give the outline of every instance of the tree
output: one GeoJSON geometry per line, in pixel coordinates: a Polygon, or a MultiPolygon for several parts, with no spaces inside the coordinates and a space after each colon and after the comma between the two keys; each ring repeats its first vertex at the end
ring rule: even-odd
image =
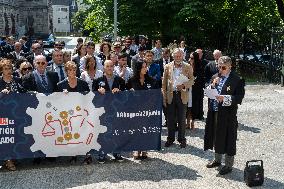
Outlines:
{"type": "Polygon", "coordinates": [[[93,41],[99,41],[103,34],[112,33],[112,30],[113,26],[112,21],[109,16],[111,10],[112,0],[83,0],[83,5],[84,3],[87,8],[88,9],[78,11],[72,21],[73,24],[76,29],[80,29],[84,32],[83,33],[87,34],[95,40],[93,41]]]}
{"type": "Polygon", "coordinates": [[[278,11],[282,20],[283,22],[284,20],[284,5],[283,0],[275,0],[277,5],[278,11]]]}
{"type": "MultiPolygon", "coordinates": [[[[253,39],[260,49],[269,43],[271,35],[270,31],[272,27],[283,26],[283,21],[281,21],[281,16],[283,19],[283,0],[201,0],[130,0],[118,0],[118,35],[123,36],[144,34],[152,39],[159,38],[166,44],[176,39],[179,40],[180,36],[184,36],[188,43],[193,49],[198,47],[205,48],[218,48],[233,53],[242,49],[244,39],[248,38],[253,39]]],[[[97,39],[105,33],[112,33],[113,19],[113,0],[83,0],[89,7],[85,13],[79,13],[75,19],[79,23],[83,23],[83,26],[77,24],[84,29],[90,31],[90,35],[97,39]]]]}

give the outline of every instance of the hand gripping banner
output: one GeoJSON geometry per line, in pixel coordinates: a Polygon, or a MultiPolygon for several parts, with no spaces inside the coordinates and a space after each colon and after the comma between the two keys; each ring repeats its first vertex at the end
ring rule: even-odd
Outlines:
{"type": "Polygon", "coordinates": [[[17,93],[5,94],[0,94],[0,159],[16,159],[42,157],[50,157],[84,155],[90,151],[103,153],[118,152],[140,150],[160,150],[161,140],[162,110],[162,97],[161,92],[158,88],[157,90],[137,91],[124,91],[116,94],[108,93],[104,95],[91,92],[87,94],[75,93],[55,93],[47,95],[43,94],[32,94],[28,93],[24,94],[17,93]]]}

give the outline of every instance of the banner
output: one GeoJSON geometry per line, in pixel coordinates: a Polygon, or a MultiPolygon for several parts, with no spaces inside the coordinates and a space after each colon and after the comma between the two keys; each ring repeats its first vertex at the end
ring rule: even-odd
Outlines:
{"type": "Polygon", "coordinates": [[[0,159],[19,159],[26,158],[67,156],[84,155],[91,151],[95,153],[104,153],[143,150],[159,150],[161,146],[162,104],[162,97],[161,92],[158,88],[157,90],[135,91],[125,91],[114,94],[110,93],[103,95],[91,92],[87,94],[75,93],[55,93],[47,95],[39,93],[37,94],[24,93],[0,94],[0,159]]]}

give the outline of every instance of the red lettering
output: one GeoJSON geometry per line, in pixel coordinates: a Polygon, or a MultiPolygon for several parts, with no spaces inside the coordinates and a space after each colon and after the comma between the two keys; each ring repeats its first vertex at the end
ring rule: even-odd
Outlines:
{"type": "Polygon", "coordinates": [[[0,118],[0,125],[8,125],[8,118],[0,118]]]}

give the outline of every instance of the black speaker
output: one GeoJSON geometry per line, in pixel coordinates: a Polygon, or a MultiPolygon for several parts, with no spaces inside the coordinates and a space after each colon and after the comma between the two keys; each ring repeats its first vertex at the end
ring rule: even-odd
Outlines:
{"type": "Polygon", "coordinates": [[[249,187],[256,186],[261,186],[263,184],[264,180],[264,176],[263,161],[261,160],[251,160],[246,162],[246,166],[244,170],[244,180],[249,187]],[[256,164],[259,163],[261,164],[256,164]]]}

